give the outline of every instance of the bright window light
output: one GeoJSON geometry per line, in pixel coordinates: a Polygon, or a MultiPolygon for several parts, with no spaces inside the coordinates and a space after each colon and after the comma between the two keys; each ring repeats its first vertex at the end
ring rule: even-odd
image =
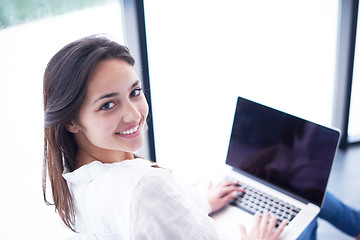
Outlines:
{"type": "Polygon", "coordinates": [[[207,172],[218,169],[225,161],[237,95],[245,97],[324,125],[331,125],[333,96],[335,76],[336,49],[338,14],[338,0],[280,0],[268,1],[226,0],[222,1],[202,0],[195,1],[191,0],[174,1],[158,0],[145,0],[145,10],[151,89],[157,163],[173,170],[181,179],[195,181],[202,178],[207,172]]]}
{"type": "Polygon", "coordinates": [[[348,132],[349,142],[359,141],[360,139],[360,83],[360,72],[359,68],[360,64],[360,41],[359,36],[360,32],[360,22],[358,19],[357,28],[357,33],[358,37],[356,39],[355,50],[354,67],[353,78],[350,109],[349,122],[349,127],[348,132]]]}
{"type": "MultiPolygon", "coordinates": [[[[42,189],[43,129],[42,78],[47,63],[54,54],[62,47],[69,42],[85,36],[97,33],[107,33],[119,42],[124,42],[122,26],[121,9],[119,1],[113,0],[103,4],[55,16],[39,19],[29,22],[11,26],[0,30],[0,67],[1,91],[0,98],[2,109],[0,129],[0,136],[2,145],[1,152],[2,173],[0,177],[0,184],[2,192],[0,211],[1,239],[36,240],[43,239],[62,240],[72,238],[73,233],[63,225],[53,206],[48,206],[43,202],[42,189]]],[[[52,202],[50,194],[48,201],[52,202]]]]}

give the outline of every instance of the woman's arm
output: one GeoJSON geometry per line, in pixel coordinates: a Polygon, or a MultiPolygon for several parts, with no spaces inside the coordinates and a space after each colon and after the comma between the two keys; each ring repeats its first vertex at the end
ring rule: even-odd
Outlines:
{"type": "MultiPolygon", "coordinates": [[[[130,234],[132,239],[153,240],[166,240],[170,239],[179,240],[211,240],[220,239],[213,221],[205,212],[198,207],[187,197],[169,172],[163,169],[158,169],[150,174],[142,178],[134,191],[130,211],[130,234]]],[[[243,226],[240,226],[242,231],[242,239],[247,240],[277,240],[286,225],[284,221],[276,230],[274,227],[277,219],[273,217],[269,220],[269,215],[266,211],[263,217],[255,214],[255,222],[248,235],[243,226]]],[[[223,205],[224,207],[229,201],[220,196],[228,195],[232,192],[241,190],[235,185],[235,191],[227,181],[226,183],[218,185],[212,195],[213,200],[218,203],[217,206],[223,205]],[[228,191],[230,189],[234,190],[228,191]]]]}
{"type": "Polygon", "coordinates": [[[153,169],[149,174],[142,178],[133,193],[130,211],[130,234],[133,239],[160,240],[176,239],[183,240],[214,240],[219,238],[214,222],[205,212],[198,207],[187,197],[169,172],[163,169],[153,169]]]}

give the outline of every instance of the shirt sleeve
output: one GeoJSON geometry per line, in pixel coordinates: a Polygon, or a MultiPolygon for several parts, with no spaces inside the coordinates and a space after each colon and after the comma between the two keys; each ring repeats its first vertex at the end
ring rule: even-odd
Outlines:
{"type": "Polygon", "coordinates": [[[211,205],[210,204],[208,200],[206,199],[205,194],[202,194],[203,190],[199,187],[194,186],[186,184],[180,184],[180,185],[182,189],[185,193],[187,197],[191,199],[198,207],[204,211],[209,215],[212,211],[211,205]]]}
{"type": "Polygon", "coordinates": [[[213,219],[208,216],[206,212],[197,207],[184,193],[174,179],[169,171],[162,169],[154,169],[151,173],[143,177],[139,182],[133,193],[130,211],[130,233],[131,239],[158,240],[166,240],[170,239],[179,240],[212,240],[219,239],[213,219]]]}

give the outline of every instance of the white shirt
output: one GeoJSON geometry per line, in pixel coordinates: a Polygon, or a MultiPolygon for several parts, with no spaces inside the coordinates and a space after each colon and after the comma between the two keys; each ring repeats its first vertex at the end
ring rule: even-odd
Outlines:
{"type": "Polygon", "coordinates": [[[104,164],[98,161],[85,165],[75,171],[63,174],[73,195],[76,207],[76,230],[81,233],[82,239],[126,240],[131,239],[140,240],[144,239],[149,240],[185,240],[219,239],[214,222],[207,214],[205,210],[201,209],[191,200],[184,193],[168,170],[152,167],[152,162],[142,159],[135,159],[109,164],[104,164]]]}

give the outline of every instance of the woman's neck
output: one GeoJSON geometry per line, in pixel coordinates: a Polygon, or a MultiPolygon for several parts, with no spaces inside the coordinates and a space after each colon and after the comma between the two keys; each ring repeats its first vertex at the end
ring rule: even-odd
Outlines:
{"type": "Polygon", "coordinates": [[[105,150],[100,152],[92,153],[87,152],[80,149],[79,148],[76,158],[77,165],[76,163],[76,168],[80,168],[82,166],[90,163],[94,161],[99,161],[103,163],[111,163],[120,162],[126,160],[134,159],[134,154],[130,152],[113,151],[105,150]]]}

